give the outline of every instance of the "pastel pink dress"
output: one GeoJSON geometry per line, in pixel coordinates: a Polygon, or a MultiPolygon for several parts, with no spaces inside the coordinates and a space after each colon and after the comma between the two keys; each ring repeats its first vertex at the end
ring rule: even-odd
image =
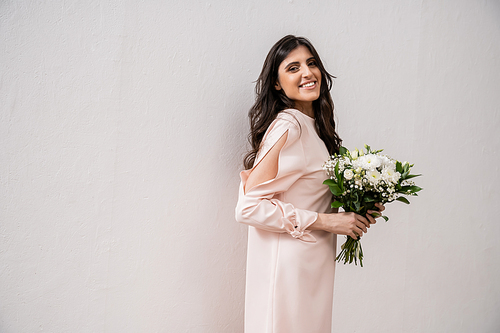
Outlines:
{"type": "Polygon", "coordinates": [[[254,165],[258,163],[285,133],[288,133],[286,142],[279,155],[279,169],[275,178],[248,189],[246,194],[243,190],[247,179],[253,169],[242,171],[238,203],[236,209],[236,221],[249,225],[248,236],[245,312],[245,333],[331,333],[336,235],[322,231],[310,231],[305,229],[317,219],[318,212],[329,212],[332,197],[328,187],[321,183],[327,178],[322,166],[329,156],[327,149],[315,130],[315,120],[297,110],[290,109],[281,112],[267,130],[254,165]]]}

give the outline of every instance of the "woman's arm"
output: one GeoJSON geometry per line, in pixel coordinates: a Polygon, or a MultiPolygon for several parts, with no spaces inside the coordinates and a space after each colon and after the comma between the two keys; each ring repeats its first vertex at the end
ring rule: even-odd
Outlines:
{"type": "Polygon", "coordinates": [[[258,164],[252,171],[248,177],[244,189],[245,193],[256,185],[261,184],[276,177],[278,172],[278,164],[279,154],[281,150],[286,142],[288,136],[288,132],[285,132],[281,137],[266,155],[258,164]]]}
{"type": "Polygon", "coordinates": [[[277,195],[285,192],[302,177],[306,166],[306,158],[301,138],[301,130],[297,119],[292,115],[284,113],[279,115],[270,127],[263,140],[256,164],[252,169],[240,172],[241,180],[238,202],[235,211],[235,217],[238,222],[249,225],[262,230],[279,233],[288,233],[294,238],[313,243],[316,239],[310,234],[310,230],[305,229],[317,219],[318,212],[297,208],[291,203],[278,200],[277,195]]]}
{"type": "Polygon", "coordinates": [[[371,224],[376,223],[376,220],[369,214],[382,212],[386,208],[382,205],[378,203],[376,204],[378,211],[368,211],[366,217],[350,212],[323,214],[319,213],[316,221],[307,228],[310,230],[321,230],[337,234],[351,236],[354,240],[366,233],[371,224]]]}
{"type": "Polygon", "coordinates": [[[272,144],[259,160],[256,166],[250,170],[243,172],[242,187],[236,210],[236,221],[272,232],[287,232],[300,239],[305,240],[303,236],[312,230],[320,230],[350,236],[357,239],[356,234],[361,236],[375,220],[370,216],[365,217],[352,213],[343,213],[321,214],[314,212],[295,208],[292,204],[281,202],[274,198],[275,194],[287,190],[300,176],[303,169],[304,153],[300,140],[300,128],[292,121],[278,119],[270,132],[267,143],[272,144]],[[285,150],[287,156],[296,156],[295,162],[280,165],[280,154],[285,150]]]}

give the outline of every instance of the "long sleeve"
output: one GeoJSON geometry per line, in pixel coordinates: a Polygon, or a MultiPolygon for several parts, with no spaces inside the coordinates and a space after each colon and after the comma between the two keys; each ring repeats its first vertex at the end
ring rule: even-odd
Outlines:
{"type": "Polygon", "coordinates": [[[293,115],[284,112],[279,114],[277,118],[271,125],[265,135],[257,158],[252,169],[240,172],[241,180],[238,203],[236,209],[236,221],[267,231],[281,233],[288,232],[292,237],[308,242],[315,242],[316,240],[306,228],[316,220],[318,215],[316,212],[298,208],[291,203],[286,201],[286,192],[293,186],[301,186],[297,182],[305,173],[307,160],[301,136],[301,127],[293,115]],[[253,187],[244,192],[245,185],[249,175],[255,167],[286,132],[287,139],[279,154],[278,165],[278,171],[276,177],[253,187]]]}

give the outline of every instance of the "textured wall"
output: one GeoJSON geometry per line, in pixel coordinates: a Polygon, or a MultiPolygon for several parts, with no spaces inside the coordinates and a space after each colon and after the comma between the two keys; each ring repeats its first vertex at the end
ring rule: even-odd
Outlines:
{"type": "Polygon", "coordinates": [[[338,77],[333,91],[340,133],[349,148],[367,143],[396,157],[416,163],[415,171],[425,174],[418,182],[426,190],[407,207],[397,203],[388,207],[389,223],[379,222],[363,240],[366,267],[337,266],[334,324],[336,332],[497,332],[500,328],[500,251],[497,239],[500,231],[496,209],[499,200],[500,124],[500,4],[496,1],[449,0],[437,1],[239,1],[172,2],[158,1],[18,1],[0,1],[0,332],[242,332],[246,228],[235,223],[233,214],[247,130],[246,113],[253,100],[253,85],[269,47],[287,32],[310,37],[330,71],[338,77]]]}

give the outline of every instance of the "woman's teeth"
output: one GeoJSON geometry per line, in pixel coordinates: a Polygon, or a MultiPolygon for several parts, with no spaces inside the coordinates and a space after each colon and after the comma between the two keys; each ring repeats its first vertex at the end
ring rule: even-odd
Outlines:
{"type": "Polygon", "coordinates": [[[314,86],[315,82],[311,82],[306,84],[300,85],[303,87],[310,87],[314,86]]]}

